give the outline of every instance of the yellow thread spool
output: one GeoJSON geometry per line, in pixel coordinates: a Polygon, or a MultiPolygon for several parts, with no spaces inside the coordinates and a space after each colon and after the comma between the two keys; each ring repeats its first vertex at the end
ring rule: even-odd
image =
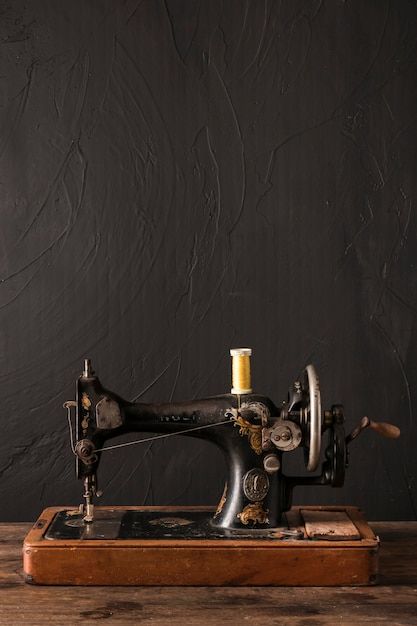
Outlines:
{"type": "Polygon", "coordinates": [[[232,358],[232,386],[231,393],[233,394],[240,395],[252,393],[251,382],[250,361],[250,357],[253,351],[249,348],[238,348],[229,350],[232,358]]]}

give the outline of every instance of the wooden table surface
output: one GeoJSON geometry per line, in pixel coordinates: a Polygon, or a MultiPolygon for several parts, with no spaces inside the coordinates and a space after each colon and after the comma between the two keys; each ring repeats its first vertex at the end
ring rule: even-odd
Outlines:
{"type": "Polygon", "coordinates": [[[44,624],[69,625],[98,623],[103,620],[108,624],[127,624],[183,626],[204,625],[287,625],[300,626],[380,624],[398,625],[417,624],[417,522],[376,522],[370,524],[381,540],[380,561],[380,584],[372,587],[309,588],[231,587],[164,587],[40,587],[27,585],[23,581],[21,566],[21,546],[30,524],[0,524],[0,624],[40,626],[44,624]]]}

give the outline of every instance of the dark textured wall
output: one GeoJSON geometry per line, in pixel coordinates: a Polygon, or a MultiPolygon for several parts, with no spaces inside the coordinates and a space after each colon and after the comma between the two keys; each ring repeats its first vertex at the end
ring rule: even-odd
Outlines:
{"type": "MultiPolygon", "coordinates": [[[[12,0],[0,2],[0,213],[0,411],[0,519],[34,519],[44,506],[79,502],[81,493],[69,447],[63,401],[72,398],[84,356],[90,356],[103,383],[124,397],[149,401],[176,400],[227,392],[230,387],[228,348],[236,345],[252,346],[254,388],[279,402],[302,366],[313,360],[320,372],[324,403],[344,402],[350,428],[365,414],[398,423],[404,434],[398,442],[381,440],[368,431],[355,445],[345,489],[298,489],[295,501],[362,505],[370,518],[401,519],[416,518],[417,260],[416,235],[417,167],[417,6],[410,0],[299,1],[293,0],[125,0],[12,0]]],[[[182,438],[111,452],[102,464],[103,503],[215,503],[220,496],[225,466],[220,453],[205,442],[182,438]]]]}

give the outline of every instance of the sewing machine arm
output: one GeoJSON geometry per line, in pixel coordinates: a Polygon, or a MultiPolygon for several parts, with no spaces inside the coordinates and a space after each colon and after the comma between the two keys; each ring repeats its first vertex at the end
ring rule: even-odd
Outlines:
{"type": "Polygon", "coordinates": [[[304,380],[295,382],[289,391],[288,400],[279,408],[267,397],[251,393],[251,389],[244,389],[244,394],[234,393],[190,401],[160,404],[132,403],[105,389],[92,371],[90,362],[86,360],[83,374],[76,382],[76,402],[65,403],[68,410],[74,406],[76,410],[75,442],[72,447],[76,458],[76,476],[84,481],[84,522],[92,522],[94,514],[93,498],[97,493],[97,472],[102,454],[107,450],[132,444],[127,442],[105,447],[106,442],[121,435],[132,433],[154,433],[152,438],[182,435],[203,438],[219,446],[225,454],[228,467],[228,475],[222,497],[212,521],[213,526],[238,532],[242,528],[277,527],[284,512],[290,508],[293,488],[298,485],[343,485],[347,459],[347,445],[365,428],[370,426],[388,436],[398,436],[395,426],[378,424],[366,418],[349,436],[345,437],[343,407],[335,404],[330,410],[322,412],[318,378],[313,366],[306,367],[304,380]],[[283,453],[303,447],[308,476],[286,476],[282,470],[283,453]],[[320,474],[312,474],[319,468],[322,436],[326,431],[328,439],[320,474]]]}

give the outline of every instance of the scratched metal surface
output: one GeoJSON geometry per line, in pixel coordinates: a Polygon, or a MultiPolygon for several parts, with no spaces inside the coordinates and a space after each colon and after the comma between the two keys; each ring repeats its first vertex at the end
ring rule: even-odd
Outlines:
{"type": "MultiPolygon", "coordinates": [[[[344,490],[298,489],[294,501],[361,505],[370,519],[416,519],[416,416],[417,353],[416,314],[417,9],[414,1],[341,1],[99,0],[13,2],[0,1],[0,192],[1,196],[0,269],[0,520],[32,520],[44,506],[77,503],[80,494],[68,445],[63,402],[73,397],[73,383],[84,356],[90,356],[104,384],[124,397],[149,401],[178,400],[221,393],[230,389],[228,348],[241,345],[253,346],[253,387],[279,403],[291,382],[306,362],[313,361],[320,371],[325,405],[343,401],[351,428],[363,414],[393,421],[403,429],[403,438],[393,444],[366,433],[354,445],[348,479],[344,490]]],[[[102,465],[103,504],[213,504],[220,498],[225,467],[221,454],[203,441],[180,439],[112,452],[102,465]]]]}

